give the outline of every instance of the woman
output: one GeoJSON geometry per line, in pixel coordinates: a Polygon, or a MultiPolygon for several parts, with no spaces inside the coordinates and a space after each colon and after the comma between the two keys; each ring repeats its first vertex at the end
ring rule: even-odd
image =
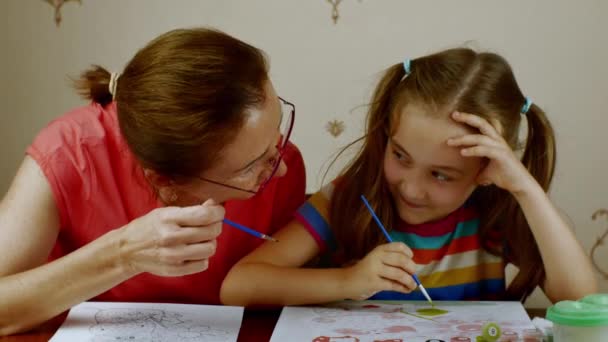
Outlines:
{"type": "Polygon", "coordinates": [[[261,243],[259,239],[229,227],[221,228],[224,216],[268,235],[289,221],[293,212],[304,200],[305,178],[303,161],[299,152],[289,141],[295,113],[294,105],[278,97],[268,77],[268,66],[262,51],[221,32],[207,28],[170,31],[155,39],[134,56],[120,76],[97,66],[83,73],[76,87],[93,103],[72,111],[54,121],[36,137],[0,206],[0,335],[6,335],[26,330],[86,300],[168,302],[217,304],[222,280],[232,265],[261,243]]]}

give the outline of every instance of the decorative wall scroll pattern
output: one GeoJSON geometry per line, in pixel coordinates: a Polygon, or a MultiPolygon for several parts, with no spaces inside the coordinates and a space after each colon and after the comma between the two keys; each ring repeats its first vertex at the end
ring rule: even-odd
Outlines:
{"type": "Polygon", "coordinates": [[[331,4],[332,8],[332,19],[334,23],[335,24],[336,24],[339,17],[339,11],[338,7],[342,0],[327,0],[327,2],[331,4]]]}
{"type": "Polygon", "coordinates": [[[337,120],[328,121],[325,127],[326,129],[334,138],[339,136],[344,131],[345,127],[345,125],[343,121],[337,120]]]}
{"type": "MultiPolygon", "coordinates": [[[[337,22],[340,16],[339,11],[339,6],[342,1],[343,0],[326,0],[332,7],[332,14],[331,16],[334,23],[335,24],[337,24],[337,22]]],[[[360,1],[362,0],[358,0],[360,1]]]]}
{"type": "Polygon", "coordinates": [[[82,4],[81,0],[43,0],[46,2],[50,4],[55,10],[55,22],[57,27],[59,27],[62,19],[61,14],[61,8],[65,3],[72,2],[76,2],[80,4],[81,5],[82,4]]]}

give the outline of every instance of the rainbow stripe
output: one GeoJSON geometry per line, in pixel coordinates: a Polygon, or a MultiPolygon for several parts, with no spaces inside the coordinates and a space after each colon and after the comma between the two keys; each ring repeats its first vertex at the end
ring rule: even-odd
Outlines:
{"type": "MultiPolygon", "coordinates": [[[[499,299],[505,290],[504,259],[493,255],[482,249],[479,239],[479,221],[476,212],[468,205],[457,210],[443,219],[430,225],[411,226],[403,225],[389,232],[393,241],[400,241],[409,246],[414,252],[414,261],[418,267],[416,273],[432,298],[439,300],[466,300],[499,299]]],[[[334,264],[325,266],[334,267],[341,263],[331,257],[337,246],[328,219],[329,198],[334,190],[334,185],[330,184],[314,195],[298,209],[296,217],[316,240],[324,255],[324,260],[334,260],[334,264]]],[[[423,294],[417,291],[407,294],[390,291],[385,291],[375,295],[369,299],[394,300],[424,300],[423,294]]]]}

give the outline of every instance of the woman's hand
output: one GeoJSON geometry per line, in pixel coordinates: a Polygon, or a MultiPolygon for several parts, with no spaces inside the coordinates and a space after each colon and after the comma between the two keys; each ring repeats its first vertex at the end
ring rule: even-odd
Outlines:
{"type": "Polygon", "coordinates": [[[223,207],[208,199],[204,204],[188,207],[168,207],[155,209],[146,215],[133,221],[123,228],[121,232],[119,245],[121,258],[126,269],[135,274],[146,272],[162,276],[178,276],[201,272],[208,268],[209,258],[215,253],[217,236],[221,233],[223,219],[225,212],[223,207]]]}
{"type": "Polygon", "coordinates": [[[345,287],[348,299],[363,300],[368,298],[381,291],[396,291],[408,293],[414,290],[417,286],[411,275],[415,273],[415,264],[412,259],[413,253],[405,244],[397,242],[378,246],[355,264],[351,266],[346,270],[345,287]]]}
{"type": "Polygon", "coordinates": [[[461,154],[466,157],[473,157],[488,158],[488,163],[477,177],[477,183],[481,185],[488,185],[493,184],[514,194],[518,194],[529,188],[529,185],[536,182],[495,127],[482,117],[468,113],[454,112],[451,116],[455,121],[466,124],[479,130],[480,134],[470,134],[455,138],[448,139],[447,143],[449,146],[462,147],[461,154]]]}

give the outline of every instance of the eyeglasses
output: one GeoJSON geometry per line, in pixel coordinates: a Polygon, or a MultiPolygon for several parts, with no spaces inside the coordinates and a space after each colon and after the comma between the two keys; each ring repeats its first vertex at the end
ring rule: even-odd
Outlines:
{"type": "Polygon", "coordinates": [[[272,179],[275,175],[279,168],[294,125],[295,115],[295,105],[292,103],[280,97],[279,98],[281,105],[281,122],[279,128],[280,135],[279,140],[276,146],[277,152],[271,157],[266,160],[266,163],[263,171],[258,174],[257,189],[248,189],[198,176],[196,177],[202,180],[214,184],[232,189],[255,194],[261,192],[272,179]],[[265,178],[261,176],[266,175],[265,178]]]}

